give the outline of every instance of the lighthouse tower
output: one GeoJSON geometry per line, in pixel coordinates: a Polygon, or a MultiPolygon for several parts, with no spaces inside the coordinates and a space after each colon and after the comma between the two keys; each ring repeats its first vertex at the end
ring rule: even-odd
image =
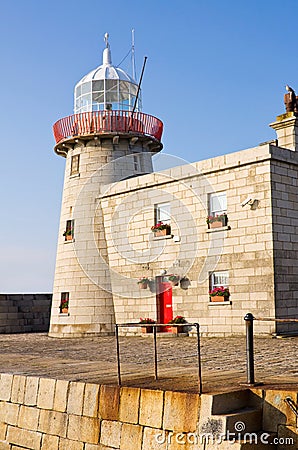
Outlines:
{"type": "Polygon", "coordinates": [[[110,185],[124,179],[152,172],[152,155],[162,149],[161,138],[163,125],[159,119],[141,112],[141,104],[138,85],[134,79],[121,69],[112,65],[110,45],[106,33],[102,64],[82,78],[75,87],[74,96],[74,114],[59,120],[54,124],[55,152],[66,159],[65,174],[59,231],[49,336],[58,337],[75,337],[95,335],[108,335],[114,332],[115,315],[113,296],[113,283],[109,266],[104,220],[100,199],[102,195],[110,185]]]}

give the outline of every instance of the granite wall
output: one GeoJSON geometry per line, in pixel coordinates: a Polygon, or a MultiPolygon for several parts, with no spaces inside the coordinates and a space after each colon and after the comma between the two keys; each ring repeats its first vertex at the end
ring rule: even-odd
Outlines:
{"type": "Polygon", "coordinates": [[[46,332],[49,330],[50,316],[50,311],[52,298],[52,294],[0,294],[0,333],[15,333],[38,332],[46,332]]]}

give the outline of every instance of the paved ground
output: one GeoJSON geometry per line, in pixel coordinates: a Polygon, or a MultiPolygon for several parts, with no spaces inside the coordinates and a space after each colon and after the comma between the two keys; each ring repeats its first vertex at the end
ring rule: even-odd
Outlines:
{"type": "MultiPolygon", "coordinates": [[[[49,338],[46,333],[26,334],[0,335],[0,372],[43,376],[105,384],[117,384],[117,364],[115,338],[111,337],[104,338],[100,337],[77,339],[63,339],[49,338]]],[[[159,380],[154,381],[153,353],[152,337],[120,337],[122,380],[123,385],[198,392],[197,374],[197,347],[196,338],[186,337],[158,339],[159,380]]],[[[245,344],[245,337],[234,337],[232,338],[201,338],[201,348],[203,383],[203,392],[208,392],[238,388],[240,383],[246,381],[245,344]]],[[[266,387],[298,390],[298,337],[282,339],[255,338],[255,364],[256,380],[263,381],[266,387]]]]}

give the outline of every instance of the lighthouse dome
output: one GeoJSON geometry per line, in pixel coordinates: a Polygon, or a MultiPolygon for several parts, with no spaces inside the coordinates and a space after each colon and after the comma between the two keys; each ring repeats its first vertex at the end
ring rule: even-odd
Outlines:
{"type": "MultiPolygon", "coordinates": [[[[88,112],[106,110],[122,110],[131,111],[134,106],[138,88],[137,82],[121,68],[112,65],[111,52],[108,40],[108,35],[106,32],[105,37],[106,46],[103,52],[103,63],[98,67],[87,74],[76,84],[74,92],[74,113],[88,112]]],[[[136,107],[136,111],[141,111],[141,101],[139,97],[136,107]]]]}

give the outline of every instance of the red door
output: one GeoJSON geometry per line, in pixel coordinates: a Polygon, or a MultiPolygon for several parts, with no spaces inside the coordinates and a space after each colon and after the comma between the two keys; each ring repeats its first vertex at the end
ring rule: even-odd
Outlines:
{"type": "MultiPolygon", "coordinates": [[[[164,282],[162,277],[157,277],[157,292],[156,296],[157,306],[157,319],[158,323],[167,323],[173,319],[172,298],[172,285],[168,282],[164,282]]],[[[169,332],[171,327],[163,327],[158,331],[165,332],[169,332]]]]}

